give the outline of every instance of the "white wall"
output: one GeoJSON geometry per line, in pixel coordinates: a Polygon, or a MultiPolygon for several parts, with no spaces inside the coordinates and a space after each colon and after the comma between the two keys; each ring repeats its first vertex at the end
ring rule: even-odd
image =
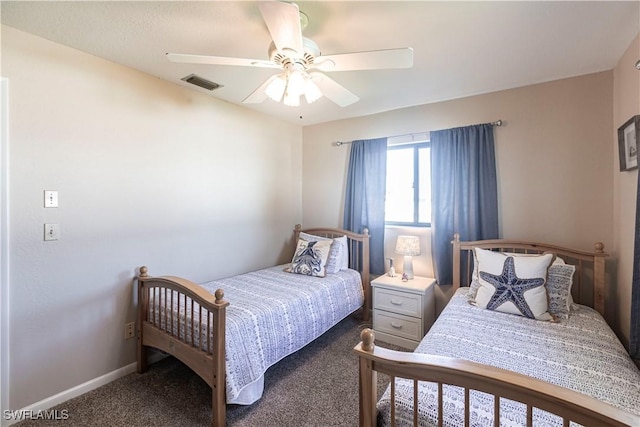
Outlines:
{"type": "Polygon", "coordinates": [[[612,257],[617,260],[614,281],[616,285],[614,289],[615,295],[614,303],[608,307],[616,314],[615,318],[616,324],[621,331],[624,338],[628,340],[630,329],[631,295],[633,272],[634,244],[636,221],[636,209],[638,170],[621,172],[619,166],[617,129],[633,116],[640,114],[640,72],[634,68],[636,61],[640,60],[640,34],[630,45],[614,69],[614,107],[613,140],[611,148],[614,162],[613,173],[614,184],[613,188],[614,202],[614,244],[612,250],[612,257]]]}
{"type": "Polygon", "coordinates": [[[138,266],[147,264],[152,275],[173,274],[201,282],[285,261],[294,225],[301,221],[301,129],[89,55],[3,26],[2,31],[2,76],[9,79],[9,117],[10,295],[10,408],[18,409],[135,362],[135,340],[123,340],[125,322],[135,321],[135,291],[132,280],[138,266]],[[43,242],[43,223],[60,223],[61,240],[43,242]],[[60,208],[43,208],[43,190],[59,190],[60,208]]]}
{"type": "MultiPolygon", "coordinates": [[[[500,232],[503,238],[540,241],[592,251],[595,241],[603,241],[607,249],[613,243],[612,211],[613,161],[611,147],[612,141],[613,73],[609,71],[589,75],[450,101],[411,107],[364,117],[342,120],[303,128],[303,217],[306,225],[332,224],[339,227],[342,223],[344,189],[349,150],[349,144],[337,147],[332,142],[400,135],[503,120],[506,125],[495,128],[497,166],[499,187],[500,232]]],[[[425,248],[425,254],[414,258],[417,275],[429,275],[430,248],[425,248]]],[[[396,231],[388,230],[385,256],[396,256],[390,251],[396,231]]],[[[438,310],[446,303],[448,289],[440,286],[437,303],[438,310]]],[[[430,244],[429,230],[416,230],[413,234],[419,234],[423,243],[430,244]]]]}
{"type": "Polygon", "coordinates": [[[8,355],[5,349],[8,345],[9,337],[8,319],[9,305],[8,262],[8,208],[7,199],[8,177],[8,88],[8,81],[0,76],[0,408],[8,408],[9,370],[9,362],[8,355]]]}

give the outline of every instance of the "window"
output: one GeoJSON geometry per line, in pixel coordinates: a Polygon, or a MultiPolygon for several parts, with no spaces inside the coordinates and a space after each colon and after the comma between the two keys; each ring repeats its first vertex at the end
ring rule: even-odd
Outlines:
{"type": "Polygon", "coordinates": [[[386,194],[385,205],[385,222],[389,225],[419,226],[423,227],[430,226],[431,220],[431,193],[430,170],[430,148],[428,142],[388,146],[387,158],[386,194]]]}

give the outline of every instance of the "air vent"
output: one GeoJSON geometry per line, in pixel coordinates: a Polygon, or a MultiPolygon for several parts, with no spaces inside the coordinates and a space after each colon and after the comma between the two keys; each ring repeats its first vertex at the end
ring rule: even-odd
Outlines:
{"type": "Polygon", "coordinates": [[[191,73],[190,75],[182,78],[181,80],[208,90],[212,91],[219,88],[223,86],[191,73]]]}

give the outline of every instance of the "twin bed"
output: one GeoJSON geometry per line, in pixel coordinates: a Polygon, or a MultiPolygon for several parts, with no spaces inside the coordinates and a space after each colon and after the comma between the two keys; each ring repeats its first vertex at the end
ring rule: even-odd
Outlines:
{"type": "MultiPolygon", "coordinates": [[[[375,345],[373,331],[363,330],[362,342],[355,347],[360,369],[360,425],[481,426],[535,426],[604,425],[640,426],[640,373],[603,319],[606,293],[603,246],[598,243],[593,253],[539,244],[500,241],[464,242],[454,239],[454,296],[414,353],[394,351],[375,345]],[[562,301],[556,323],[488,310],[469,304],[478,275],[473,250],[478,247],[525,256],[551,251],[567,265],[575,265],[575,273],[569,275],[571,296],[555,289],[562,301]],[[391,376],[390,385],[378,401],[376,372],[391,376]]],[[[212,387],[213,426],[224,426],[226,403],[251,404],[262,395],[263,376],[268,367],[307,344],[358,309],[368,321],[370,302],[368,233],[359,234],[337,229],[302,230],[297,225],[293,238],[321,236],[320,240],[347,241],[348,253],[341,253],[345,263],[335,272],[320,278],[287,272],[283,265],[199,285],[178,277],[150,277],[144,266],[139,274],[138,372],[147,370],[147,348],[157,348],[180,359],[212,387]]]]}
{"type": "MultiPolygon", "coordinates": [[[[286,271],[286,264],[198,285],[182,278],[174,277],[150,277],[146,267],[141,267],[138,279],[139,306],[137,359],[139,373],[146,372],[148,347],[158,349],[176,357],[192,369],[212,387],[213,426],[225,426],[226,403],[249,405],[262,396],[265,371],[276,362],[302,348],[350,314],[360,309],[365,319],[369,312],[369,236],[366,230],[361,234],[335,229],[315,229],[303,230],[297,225],[294,232],[295,242],[302,236],[307,240],[321,240],[331,242],[331,249],[341,247],[340,252],[332,252],[325,266],[324,278],[286,271]],[[332,273],[328,273],[332,261],[334,265],[332,273]]],[[[307,252],[303,250],[299,252],[303,259],[307,252]]]]}
{"type": "Polygon", "coordinates": [[[603,245],[598,243],[594,253],[532,243],[503,241],[460,242],[457,236],[454,241],[454,295],[427,334],[413,353],[404,353],[375,346],[373,330],[363,330],[361,343],[354,349],[360,360],[360,426],[424,426],[566,426],[579,424],[587,426],[640,426],[640,372],[603,318],[606,294],[603,245]],[[478,270],[482,270],[475,255],[487,256],[483,249],[516,258],[551,252],[558,257],[548,269],[549,311],[556,310],[555,321],[543,320],[492,310],[478,306],[478,270]],[[375,388],[377,372],[389,375],[392,381],[378,402],[375,388]],[[565,288],[557,287],[561,281],[565,288]]]}

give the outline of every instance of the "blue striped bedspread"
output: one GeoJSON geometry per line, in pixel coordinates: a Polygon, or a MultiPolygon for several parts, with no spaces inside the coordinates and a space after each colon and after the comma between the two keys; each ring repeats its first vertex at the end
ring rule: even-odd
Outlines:
{"type": "Polygon", "coordinates": [[[321,278],[285,272],[286,264],[206,283],[201,286],[213,293],[217,288],[222,288],[225,294],[224,298],[231,304],[227,307],[226,328],[226,390],[228,403],[251,404],[260,397],[262,376],[270,366],[305,346],[362,306],[364,300],[360,274],[354,270],[344,270],[321,278]],[[243,392],[259,382],[259,392],[244,393],[247,397],[243,397],[243,392]]]}
{"type": "MultiPolygon", "coordinates": [[[[534,320],[519,316],[481,309],[468,303],[467,288],[460,288],[415,351],[418,352],[464,359],[513,371],[580,392],[640,416],[640,373],[623,346],[601,316],[592,308],[577,305],[568,318],[556,323],[534,320]]],[[[413,425],[413,381],[396,379],[396,426],[413,425]]],[[[464,425],[464,394],[461,388],[444,385],[444,426],[464,425]]],[[[421,382],[419,388],[419,413],[421,426],[437,425],[437,388],[435,384],[421,382]]],[[[471,391],[471,426],[493,426],[493,397],[481,392],[471,391]]],[[[526,426],[526,412],[521,404],[501,399],[500,426],[526,426]]],[[[562,426],[562,422],[556,416],[534,408],[534,425],[547,426],[562,426]]],[[[379,424],[389,425],[390,401],[388,388],[379,402],[379,424]]]]}

